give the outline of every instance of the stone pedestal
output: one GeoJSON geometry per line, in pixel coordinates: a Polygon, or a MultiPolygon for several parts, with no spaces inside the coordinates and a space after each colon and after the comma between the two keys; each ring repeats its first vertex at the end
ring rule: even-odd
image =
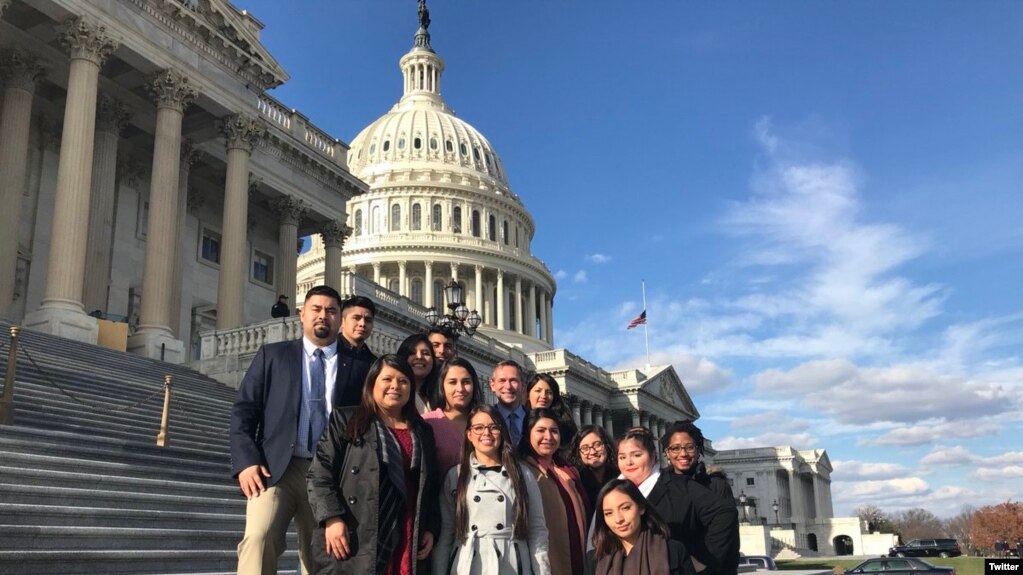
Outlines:
{"type": "Polygon", "coordinates": [[[22,322],[24,328],[91,344],[97,344],[99,330],[96,319],[83,313],[81,307],[71,306],[63,307],[52,301],[51,305],[28,314],[22,322]]]}
{"type": "Polygon", "coordinates": [[[149,332],[137,333],[129,338],[127,349],[129,353],[173,363],[183,363],[186,359],[185,344],[169,333],[162,332],[149,332]]]}

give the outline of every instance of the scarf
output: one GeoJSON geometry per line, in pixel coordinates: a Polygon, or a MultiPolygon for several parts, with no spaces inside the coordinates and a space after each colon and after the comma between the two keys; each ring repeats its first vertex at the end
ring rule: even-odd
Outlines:
{"type": "Polygon", "coordinates": [[[646,529],[640,532],[636,542],[629,554],[625,556],[624,549],[620,548],[613,553],[603,557],[598,561],[595,572],[596,575],[669,575],[669,563],[668,544],[665,538],[646,529]]]}

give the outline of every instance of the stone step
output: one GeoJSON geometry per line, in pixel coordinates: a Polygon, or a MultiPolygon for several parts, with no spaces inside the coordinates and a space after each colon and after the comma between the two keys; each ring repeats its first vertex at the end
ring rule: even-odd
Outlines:
{"type": "Polygon", "coordinates": [[[235,485],[231,494],[211,493],[206,490],[195,489],[192,494],[129,491],[131,484],[103,488],[43,485],[37,484],[53,478],[40,477],[41,473],[29,470],[20,476],[0,471],[0,479],[17,483],[0,482],[0,498],[5,504],[44,505],[75,507],[99,507],[115,511],[144,510],[148,512],[193,512],[200,510],[205,513],[235,515],[244,518],[246,502],[235,485]],[[37,479],[36,483],[28,484],[30,479],[37,479]]]}
{"type": "MultiPolygon", "coordinates": [[[[131,528],[88,526],[36,526],[0,524],[0,550],[14,551],[51,550],[56,544],[67,551],[92,550],[101,550],[109,547],[115,541],[119,550],[143,550],[150,549],[212,551],[234,550],[243,536],[244,526],[236,530],[177,529],[163,528],[131,528]]],[[[288,548],[296,548],[297,539],[294,534],[288,537],[288,548]]]]}
{"type": "MultiPolygon", "coordinates": [[[[128,439],[139,441],[154,441],[160,429],[159,421],[144,423],[134,420],[127,419],[123,422],[112,421],[106,417],[63,407],[27,405],[23,402],[15,404],[15,422],[21,425],[76,432],[84,435],[128,439]]],[[[191,426],[172,415],[169,420],[168,433],[168,443],[179,442],[182,447],[189,447],[197,449],[209,449],[225,453],[229,452],[229,443],[227,430],[217,431],[205,428],[195,432],[191,426]]]]}
{"type": "MultiPolygon", "coordinates": [[[[57,469],[30,468],[13,466],[4,456],[0,455],[4,463],[0,468],[0,480],[6,484],[21,484],[31,486],[40,486],[101,489],[137,493],[173,494],[186,496],[197,495],[206,497],[232,499],[242,497],[237,483],[227,475],[217,482],[189,481],[164,478],[158,474],[142,477],[131,474],[137,470],[129,468],[123,473],[102,474],[94,472],[68,471],[57,469]]],[[[18,457],[27,457],[21,453],[18,457]]]]}
{"type": "Polygon", "coordinates": [[[0,435],[0,453],[8,452],[29,453],[54,457],[63,457],[110,463],[182,467],[187,466],[190,470],[216,474],[223,476],[230,475],[230,465],[228,459],[222,456],[213,461],[205,457],[201,459],[193,459],[180,452],[149,453],[144,450],[132,448],[115,448],[58,442],[52,440],[34,441],[30,438],[1,436],[0,435]]]}
{"type": "MultiPolygon", "coordinates": [[[[211,452],[209,448],[195,448],[171,444],[160,448],[150,441],[138,441],[133,439],[92,436],[88,438],[88,444],[98,449],[121,449],[136,453],[168,456],[178,460],[216,463],[229,465],[224,458],[226,453],[211,452]]],[[[23,442],[36,442],[42,444],[57,443],[67,445],[75,443],[80,444],[84,440],[81,433],[29,427],[18,425],[4,426],[0,441],[9,440],[23,442]]]]}
{"type": "Polygon", "coordinates": [[[86,473],[92,475],[113,475],[122,477],[157,478],[203,484],[226,485],[230,480],[228,467],[221,472],[194,469],[189,466],[175,466],[171,464],[159,465],[136,463],[126,463],[89,459],[10,451],[0,445],[0,460],[7,466],[27,469],[61,471],[72,470],[78,473],[86,473]]]}
{"type": "MultiPolygon", "coordinates": [[[[237,567],[236,549],[214,551],[210,550],[169,550],[157,548],[148,550],[103,549],[99,550],[73,550],[59,549],[20,551],[0,551],[0,573],[23,575],[59,574],[156,575],[167,573],[187,573],[193,575],[208,573],[230,573],[237,567]]],[[[297,551],[288,549],[284,554],[279,565],[284,573],[293,573],[297,565],[297,551]]]]}
{"type": "MultiPolygon", "coordinates": [[[[0,516],[5,524],[12,525],[45,526],[86,526],[132,528],[149,528],[160,526],[179,528],[190,527],[203,530],[225,530],[243,532],[245,523],[244,506],[232,506],[232,513],[221,513],[190,511],[172,511],[144,508],[79,507],[47,500],[47,504],[0,503],[0,516]]],[[[196,499],[190,498],[188,509],[202,509],[196,499]]],[[[97,493],[90,490],[83,490],[81,501],[86,501],[85,495],[97,493]]],[[[98,505],[103,504],[104,500],[94,501],[88,499],[87,503],[98,505]]],[[[143,503],[134,499],[132,503],[143,503]]],[[[116,500],[123,504],[123,499],[116,500]]],[[[4,502],[8,499],[5,493],[4,502]]]]}

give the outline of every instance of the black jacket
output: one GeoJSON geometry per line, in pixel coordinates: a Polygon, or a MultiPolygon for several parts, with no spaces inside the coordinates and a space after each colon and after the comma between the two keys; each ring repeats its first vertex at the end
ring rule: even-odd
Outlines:
{"type": "Polygon", "coordinates": [[[684,475],[661,473],[657,482],[647,498],[650,504],[667,523],[673,539],[683,543],[687,551],[699,561],[708,567],[707,575],[735,575],[738,568],[739,548],[738,510],[715,493],[684,475]]]}
{"type": "Polygon", "coordinates": [[[337,387],[334,394],[335,406],[358,406],[361,401],[362,390],[369,370],[376,357],[365,343],[358,348],[354,348],[342,335],[338,340],[338,368],[337,387]]]}
{"type": "MultiPolygon", "coordinates": [[[[381,531],[380,518],[391,514],[380,508],[382,482],[392,481],[386,469],[381,468],[381,448],[377,428],[380,424],[378,419],[357,441],[349,442],[344,437],[344,428],[355,412],[355,408],[340,408],[334,410],[309,469],[307,483],[310,504],[318,526],[311,543],[316,575],[340,575],[347,574],[368,575],[377,572],[378,560],[390,558],[400,536],[400,526],[381,531]],[[325,521],[338,516],[347,525],[352,556],[343,562],[327,555],[325,548],[325,521]]],[[[439,497],[436,480],[435,445],[432,430],[426,423],[418,422],[410,427],[420,445],[421,465],[418,471],[418,491],[413,532],[413,550],[417,549],[421,532],[428,531],[437,535],[439,520],[439,497]]],[[[413,571],[422,574],[424,561],[413,571]]],[[[404,492],[404,484],[395,487],[404,492]]]]}
{"type": "Polygon", "coordinates": [[[716,493],[730,504],[735,506],[735,498],[730,486],[727,478],[723,471],[717,468],[708,469],[702,461],[699,461],[690,471],[687,475],[701,485],[716,493]]]}

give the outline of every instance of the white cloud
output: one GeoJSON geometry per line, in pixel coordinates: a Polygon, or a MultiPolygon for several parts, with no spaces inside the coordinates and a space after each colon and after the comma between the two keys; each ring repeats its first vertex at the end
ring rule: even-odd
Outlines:
{"type": "Polygon", "coordinates": [[[604,254],[599,253],[595,253],[590,255],[585,256],[586,260],[596,264],[603,264],[608,263],[612,261],[612,257],[604,254]]]}
{"type": "Polygon", "coordinates": [[[888,480],[904,477],[910,472],[908,468],[900,464],[846,460],[834,460],[832,464],[834,471],[831,478],[835,481],[876,480],[888,480]]]}
{"type": "Polygon", "coordinates": [[[561,269],[560,269],[555,272],[554,277],[559,280],[564,280],[567,276],[568,278],[568,274],[565,270],[561,269]]]}
{"type": "Polygon", "coordinates": [[[985,456],[979,455],[961,446],[952,447],[937,447],[933,449],[920,460],[920,464],[927,466],[949,465],[954,466],[997,467],[1023,465],[1023,451],[1010,451],[994,456],[985,456]]]}
{"type": "Polygon", "coordinates": [[[817,446],[817,439],[806,432],[800,433],[788,433],[771,431],[756,436],[746,437],[727,436],[715,442],[714,446],[718,449],[745,449],[763,447],[785,447],[790,446],[796,449],[809,449],[817,446]]]}
{"type": "Polygon", "coordinates": [[[902,477],[882,480],[870,480],[854,482],[842,482],[836,481],[832,483],[832,487],[838,491],[842,497],[879,500],[895,498],[925,493],[929,490],[928,483],[919,477],[902,477]]]}
{"type": "Polygon", "coordinates": [[[1023,466],[1016,465],[999,468],[984,468],[976,470],[970,474],[970,478],[984,481],[998,481],[1008,479],[1023,479],[1023,466]]]}
{"type": "Polygon", "coordinates": [[[873,441],[867,442],[867,444],[881,445],[894,445],[901,446],[926,444],[936,441],[957,438],[968,438],[995,434],[1000,430],[998,426],[981,422],[965,425],[961,422],[953,422],[942,419],[924,421],[917,425],[896,428],[889,431],[873,441]]]}
{"type": "Polygon", "coordinates": [[[737,430],[754,428],[755,429],[763,429],[768,428],[776,432],[784,432],[793,433],[805,431],[809,428],[809,422],[778,411],[767,411],[757,414],[738,417],[731,422],[732,428],[737,430]]]}
{"type": "Polygon", "coordinates": [[[756,388],[761,393],[797,397],[806,407],[845,423],[868,423],[878,421],[913,423],[934,419],[959,420],[982,418],[1014,409],[1015,395],[1003,386],[968,379],[963,377],[942,375],[926,368],[909,365],[886,368],[860,368],[844,358],[806,362],[788,371],[767,370],[755,376],[756,388]]]}
{"type": "Polygon", "coordinates": [[[585,283],[588,281],[587,272],[584,270],[578,270],[573,276],[573,283],[585,283]]]}

